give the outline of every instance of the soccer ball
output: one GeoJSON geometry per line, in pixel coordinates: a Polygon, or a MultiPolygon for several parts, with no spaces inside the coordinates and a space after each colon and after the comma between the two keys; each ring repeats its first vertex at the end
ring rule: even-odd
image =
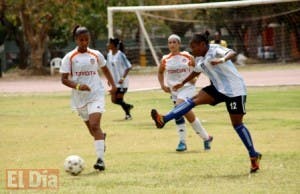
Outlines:
{"type": "Polygon", "coordinates": [[[66,172],[74,176],[78,175],[84,170],[84,166],[85,162],[84,161],[80,156],[76,155],[71,155],[67,157],[64,162],[64,168],[66,172]]]}

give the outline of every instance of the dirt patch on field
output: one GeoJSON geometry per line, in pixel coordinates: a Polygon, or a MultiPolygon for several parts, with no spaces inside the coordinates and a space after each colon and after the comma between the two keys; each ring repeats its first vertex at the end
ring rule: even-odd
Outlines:
{"type": "MultiPolygon", "coordinates": [[[[59,92],[70,91],[70,89],[65,86],[61,84],[60,77],[57,73],[55,76],[20,76],[16,73],[11,73],[7,74],[4,74],[2,78],[0,78],[0,93],[21,93],[44,92],[59,92]]],[[[261,70],[255,70],[247,71],[248,70],[239,71],[244,78],[247,86],[265,86],[288,85],[300,85],[300,67],[298,68],[289,69],[261,70]]],[[[130,82],[129,91],[143,90],[150,89],[156,89],[160,88],[155,71],[143,73],[133,74],[130,75],[130,82]]],[[[205,86],[209,84],[209,80],[202,74],[197,82],[197,86],[201,87],[205,86]]],[[[106,87],[107,87],[105,79],[102,80],[106,87]]]]}

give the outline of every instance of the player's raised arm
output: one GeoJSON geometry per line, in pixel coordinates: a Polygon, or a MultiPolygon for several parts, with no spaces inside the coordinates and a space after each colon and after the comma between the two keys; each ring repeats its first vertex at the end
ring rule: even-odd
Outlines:
{"type": "Polygon", "coordinates": [[[228,49],[228,53],[227,51],[224,56],[220,58],[216,58],[211,61],[212,66],[213,65],[216,65],[224,63],[229,60],[231,60],[236,56],[236,52],[230,49],[229,51],[228,49]]]}

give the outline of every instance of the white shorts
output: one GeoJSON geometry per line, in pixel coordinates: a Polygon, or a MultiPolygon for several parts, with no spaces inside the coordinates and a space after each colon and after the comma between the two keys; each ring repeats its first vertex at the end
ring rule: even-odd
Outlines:
{"type": "Polygon", "coordinates": [[[84,121],[88,121],[89,119],[89,115],[93,113],[103,113],[105,110],[105,104],[104,95],[100,100],[91,102],[89,103],[85,106],[81,108],[78,108],[77,111],[79,115],[84,121]]]}
{"type": "Polygon", "coordinates": [[[196,92],[196,87],[193,85],[189,85],[191,86],[186,86],[182,88],[175,92],[176,91],[172,91],[171,94],[171,98],[173,102],[176,102],[178,98],[179,99],[186,100],[187,98],[191,98],[195,96],[196,92]]]}

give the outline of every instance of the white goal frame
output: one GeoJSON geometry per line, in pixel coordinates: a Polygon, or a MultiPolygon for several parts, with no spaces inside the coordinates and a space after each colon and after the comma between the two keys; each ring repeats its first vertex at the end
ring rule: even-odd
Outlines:
{"type": "Polygon", "coordinates": [[[108,19],[107,23],[108,33],[108,38],[113,37],[113,12],[135,12],[142,32],[146,40],[157,67],[160,63],[151,41],[147,32],[145,28],[143,20],[140,14],[144,11],[160,11],[173,10],[178,9],[176,10],[193,9],[205,9],[216,8],[237,7],[241,7],[255,5],[275,4],[282,3],[295,2],[300,0],[242,0],[238,1],[217,2],[209,3],[187,4],[168,5],[164,5],[142,6],[130,6],[108,7],[107,10],[107,15],[108,19]]]}

